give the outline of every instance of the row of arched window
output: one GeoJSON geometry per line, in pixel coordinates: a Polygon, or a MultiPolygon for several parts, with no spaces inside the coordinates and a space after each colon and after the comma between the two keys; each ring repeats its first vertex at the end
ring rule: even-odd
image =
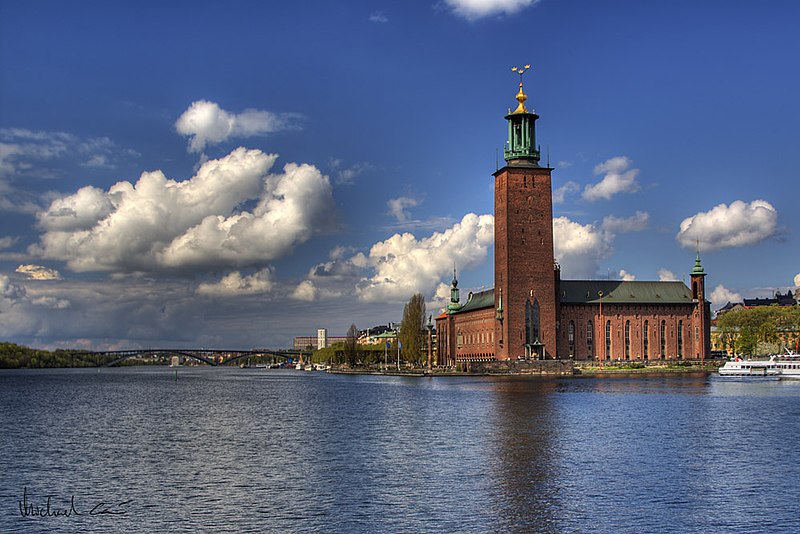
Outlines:
{"type": "MultiPolygon", "coordinates": [[[[643,359],[650,359],[650,327],[649,320],[645,320],[643,324],[643,359]]],[[[626,320],[624,327],[624,359],[631,359],[631,329],[630,320],[626,320]]],[[[604,356],[606,360],[611,359],[612,349],[612,340],[611,321],[607,320],[605,324],[605,346],[604,356]]],[[[659,333],[660,345],[659,355],[663,360],[666,356],[666,320],[661,320],[659,326],[659,333]]],[[[575,357],[575,323],[571,320],[568,325],[568,339],[569,357],[575,357]]],[[[587,351],[592,358],[595,354],[593,343],[593,323],[590,319],[587,323],[586,336],[587,351]]],[[[683,358],[683,320],[679,320],[677,328],[677,358],[683,358]]]]}

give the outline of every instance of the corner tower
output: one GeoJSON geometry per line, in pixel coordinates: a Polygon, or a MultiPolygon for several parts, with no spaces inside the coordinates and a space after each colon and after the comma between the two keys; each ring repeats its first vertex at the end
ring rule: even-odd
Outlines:
{"type": "Polygon", "coordinates": [[[693,313],[695,332],[693,333],[695,346],[694,357],[703,360],[710,356],[710,325],[711,321],[710,314],[710,304],[705,298],[705,278],[706,274],[701,264],[699,249],[699,244],[694,267],[691,272],[691,279],[692,295],[695,305],[695,309],[693,313]]]}
{"type": "Polygon", "coordinates": [[[513,68],[520,76],[519,90],[516,96],[518,107],[504,117],[508,122],[508,139],[504,152],[506,165],[495,173],[495,307],[503,310],[503,319],[495,321],[495,357],[502,360],[527,357],[549,359],[556,359],[556,337],[558,310],[553,249],[551,168],[539,166],[540,152],[536,146],[535,121],[540,117],[525,107],[527,97],[523,91],[522,74],[531,67],[513,68]]]}

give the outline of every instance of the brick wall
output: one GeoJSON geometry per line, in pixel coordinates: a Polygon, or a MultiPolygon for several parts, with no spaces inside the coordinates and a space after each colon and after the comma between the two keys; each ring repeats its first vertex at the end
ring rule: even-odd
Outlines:
{"type": "MultiPolygon", "coordinates": [[[[553,266],[552,199],[550,169],[537,167],[509,165],[495,173],[495,289],[502,289],[504,313],[505,317],[502,327],[497,323],[495,336],[498,340],[496,355],[498,359],[515,359],[525,356],[525,314],[526,302],[537,300],[539,305],[539,341],[545,344],[545,358],[551,359],[556,357],[556,322],[558,313],[553,266]]],[[[495,291],[495,300],[500,293],[495,291]]]]}
{"type": "Polygon", "coordinates": [[[611,345],[608,360],[626,360],[661,359],[661,322],[664,321],[664,359],[698,359],[703,344],[702,323],[697,318],[695,305],[687,303],[670,305],[622,304],[604,305],[601,319],[598,304],[562,304],[558,337],[559,358],[570,358],[569,333],[569,323],[574,323],[573,359],[580,360],[606,358],[605,348],[605,323],[610,320],[611,345]],[[592,347],[591,352],[587,341],[588,321],[592,322],[592,347]],[[645,358],[645,321],[648,328],[648,353],[645,358]],[[629,326],[629,349],[627,355],[625,340],[627,322],[629,326]],[[682,346],[679,355],[678,326],[682,326],[682,346]]]}

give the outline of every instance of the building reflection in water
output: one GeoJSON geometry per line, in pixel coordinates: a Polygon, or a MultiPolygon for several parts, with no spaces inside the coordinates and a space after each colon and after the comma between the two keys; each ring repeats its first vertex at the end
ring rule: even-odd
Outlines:
{"type": "Polygon", "coordinates": [[[557,468],[558,419],[551,397],[557,390],[559,382],[552,380],[524,379],[495,380],[494,411],[494,426],[490,435],[491,443],[487,448],[487,475],[491,478],[493,515],[498,519],[497,529],[501,531],[526,531],[547,532],[556,530],[560,499],[558,486],[559,474],[555,472],[557,468]]]}

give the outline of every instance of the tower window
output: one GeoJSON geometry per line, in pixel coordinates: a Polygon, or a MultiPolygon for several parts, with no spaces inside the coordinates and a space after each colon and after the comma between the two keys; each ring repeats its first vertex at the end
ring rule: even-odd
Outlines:
{"type": "Polygon", "coordinates": [[[628,319],[625,324],[625,359],[630,361],[630,322],[628,319]]]}
{"type": "Polygon", "coordinates": [[[660,355],[661,359],[664,359],[666,355],[666,333],[665,320],[662,320],[660,327],[660,355]]]}
{"type": "Polygon", "coordinates": [[[678,324],[677,337],[677,354],[678,358],[682,358],[683,354],[683,321],[679,320],[678,324]]]}
{"type": "Polygon", "coordinates": [[[605,359],[610,361],[611,355],[611,325],[610,320],[607,320],[605,328],[605,359]]]}
{"type": "Polygon", "coordinates": [[[593,342],[593,324],[590,319],[587,324],[586,338],[588,355],[590,359],[594,359],[593,342]]]}
{"type": "Polygon", "coordinates": [[[646,361],[649,356],[649,322],[645,319],[643,330],[643,357],[646,361]]]}

